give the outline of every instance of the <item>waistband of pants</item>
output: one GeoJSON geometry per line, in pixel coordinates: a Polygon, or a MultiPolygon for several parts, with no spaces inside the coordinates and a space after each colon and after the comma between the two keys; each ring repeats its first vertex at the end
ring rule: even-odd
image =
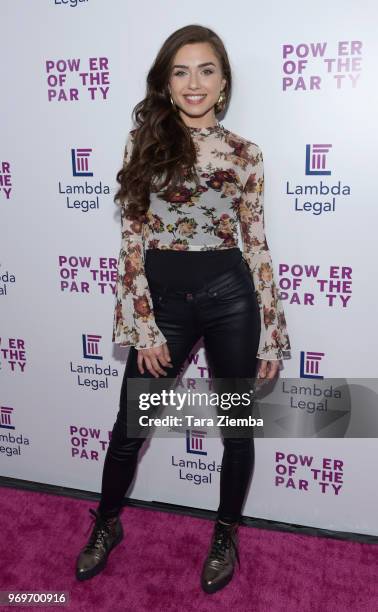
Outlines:
{"type": "Polygon", "coordinates": [[[216,278],[206,282],[199,288],[196,289],[180,290],[171,289],[163,284],[158,284],[152,280],[149,284],[151,291],[166,295],[181,297],[185,299],[190,299],[203,294],[214,294],[218,289],[234,280],[239,274],[245,273],[250,274],[249,266],[243,257],[240,262],[234,267],[216,277],[216,278]]]}

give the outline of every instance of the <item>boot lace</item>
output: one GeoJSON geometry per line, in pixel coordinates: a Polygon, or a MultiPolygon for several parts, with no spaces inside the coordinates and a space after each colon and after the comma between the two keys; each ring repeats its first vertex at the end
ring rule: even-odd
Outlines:
{"type": "Polygon", "coordinates": [[[217,522],[215,526],[215,530],[212,543],[211,549],[209,555],[209,560],[216,560],[222,562],[226,561],[225,560],[227,550],[232,546],[239,564],[240,565],[238,550],[231,534],[233,530],[231,526],[224,525],[218,522],[217,522]]]}
{"type": "Polygon", "coordinates": [[[105,539],[109,534],[110,528],[113,521],[114,523],[114,518],[106,518],[102,517],[98,511],[91,508],[90,507],[89,511],[92,515],[92,520],[87,531],[85,535],[88,535],[89,531],[92,530],[92,533],[89,540],[87,544],[87,548],[105,548],[105,539]]]}

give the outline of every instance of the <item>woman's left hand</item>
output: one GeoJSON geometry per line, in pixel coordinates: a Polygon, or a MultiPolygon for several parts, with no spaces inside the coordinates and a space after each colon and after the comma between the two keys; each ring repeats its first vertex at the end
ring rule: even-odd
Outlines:
{"type": "Polygon", "coordinates": [[[272,361],[264,360],[259,360],[260,364],[258,369],[257,378],[268,379],[273,379],[277,375],[279,370],[280,360],[270,360],[272,361]]]}

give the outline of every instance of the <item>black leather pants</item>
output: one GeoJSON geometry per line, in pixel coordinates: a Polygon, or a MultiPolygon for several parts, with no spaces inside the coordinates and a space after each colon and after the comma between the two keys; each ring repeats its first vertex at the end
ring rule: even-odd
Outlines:
{"type": "MultiPolygon", "coordinates": [[[[167,378],[175,378],[180,371],[193,346],[202,337],[209,367],[213,378],[255,378],[257,371],[257,353],[261,329],[259,309],[252,276],[244,258],[236,267],[220,275],[200,289],[192,292],[174,292],[149,283],[156,321],[167,341],[173,368],[167,368],[167,378]]],[[[145,368],[145,374],[140,374],[137,365],[137,349],[130,347],[121,390],[119,409],[104,463],[101,500],[98,508],[104,515],[113,516],[121,510],[123,499],[133,479],[137,464],[138,452],[144,441],[143,437],[128,437],[126,424],[127,406],[127,378],[153,377],[145,368]]],[[[254,437],[235,438],[222,436],[224,446],[220,479],[220,499],[217,517],[227,523],[239,520],[254,462],[254,437]]]]}

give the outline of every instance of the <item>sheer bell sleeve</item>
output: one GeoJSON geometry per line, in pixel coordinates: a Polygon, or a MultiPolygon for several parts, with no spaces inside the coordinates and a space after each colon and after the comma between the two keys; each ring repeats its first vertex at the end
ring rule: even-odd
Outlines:
{"type": "Polygon", "coordinates": [[[282,302],[278,295],[278,289],[276,284],[272,261],[265,233],[264,212],[264,177],[263,156],[260,148],[252,142],[251,163],[240,201],[239,217],[244,257],[247,262],[252,274],[260,310],[261,322],[261,334],[257,357],[266,360],[274,360],[290,357],[290,344],[282,302]]]}
{"type": "MultiPolygon", "coordinates": [[[[143,222],[130,219],[126,213],[126,201],[121,207],[121,244],[117,269],[116,295],[114,312],[112,341],[123,346],[134,346],[138,349],[157,347],[165,343],[166,339],[156,324],[154,314],[152,301],[147,279],[145,274],[144,257],[143,222]]],[[[133,137],[130,131],[126,144],[123,163],[124,167],[130,158],[133,144],[133,137]]]]}

